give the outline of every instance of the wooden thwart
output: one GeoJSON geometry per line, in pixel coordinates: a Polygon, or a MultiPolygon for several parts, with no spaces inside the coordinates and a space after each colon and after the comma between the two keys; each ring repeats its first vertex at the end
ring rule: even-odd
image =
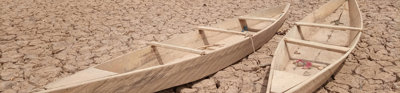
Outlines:
{"type": "Polygon", "coordinates": [[[242,16],[237,19],[242,20],[254,20],[267,21],[271,21],[272,22],[277,20],[272,18],[258,17],[252,17],[246,16],[242,16]]]}
{"type": "Polygon", "coordinates": [[[244,32],[244,30],[251,31],[253,30],[250,30],[246,21],[247,20],[239,19],[239,22],[241,26],[241,28],[244,32]]]}
{"type": "Polygon", "coordinates": [[[218,28],[209,27],[199,26],[198,29],[200,30],[207,31],[211,31],[225,33],[233,34],[240,35],[245,35],[247,34],[238,31],[230,30],[229,30],[218,28]]]}
{"type": "Polygon", "coordinates": [[[296,25],[296,27],[302,40],[306,39],[305,38],[301,29],[300,25],[296,25]]]}
{"type": "Polygon", "coordinates": [[[240,24],[242,28],[242,30],[257,32],[259,29],[255,29],[249,28],[247,23],[246,20],[253,20],[268,21],[273,22],[277,20],[272,18],[259,17],[245,16],[240,16],[242,17],[238,17],[240,24]]]}
{"type": "Polygon", "coordinates": [[[202,40],[203,40],[204,45],[209,45],[209,43],[205,34],[204,30],[198,30],[202,40]]]}
{"type": "Polygon", "coordinates": [[[156,56],[156,58],[159,64],[162,65],[165,63],[163,62],[161,56],[156,47],[157,46],[151,46],[152,50],[156,56]]]}
{"type": "Polygon", "coordinates": [[[301,26],[305,26],[316,27],[327,28],[340,30],[344,30],[357,31],[362,31],[362,28],[351,27],[345,26],[339,26],[331,25],[321,24],[313,23],[301,22],[297,22],[294,24],[299,26],[297,27],[301,26]]]}
{"type": "Polygon", "coordinates": [[[156,42],[149,42],[151,43],[146,43],[152,46],[161,47],[165,48],[172,49],[180,51],[188,52],[202,55],[205,55],[205,51],[200,50],[196,49],[195,49],[184,47],[173,45],[167,44],[156,42]]]}
{"type": "Polygon", "coordinates": [[[346,52],[350,49],[349,48],[345,47],[330,45],[320,43],[308,41],[303,40],[299,40],[290,38],[284,38],[285,41],[289,43],[291,43],[307,46],[317,48],[324,49],[332,51],[345,52],[346,52]]]}

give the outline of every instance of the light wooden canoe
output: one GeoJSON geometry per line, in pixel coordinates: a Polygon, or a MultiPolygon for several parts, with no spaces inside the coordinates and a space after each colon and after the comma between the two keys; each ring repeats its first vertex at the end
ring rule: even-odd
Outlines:
{"type": "Polygon", "coordinates": [[[360,11],[357,2],[354,0],[331,0],[312,13],[307,16],[299,22],[296,22],[294,27],[288,32],[278,44],[271,66],[268,82],[267,93],[271,92],[306,93],[310,93],[316,90],[330,78],[351,52],[359,41],[361,34],[362,34],[363,24],[360,11]],[[296,65],[295,62],[300,59],[304,62],[311,62],[312,66],[311,69],[303,69],[302,65],[296,65]]]}
{"type": "Polygon", "coordinates": [[[149,46],[116,58],[104,63],[76,73],[70,76],[60,79],[45,86],[46,90],[40,92],[64,92],[75,93],[79,92],[102,93],[113,93],[117,92],[138,93],[144,93],[153,92],[194,81],[214,73],[234,63],[253,52],[254,50],[259,48],[273,37],[278,29],[282,26],[287,16],[287,12],[290,5],[289,4],[269,9],[264,9],[236,18],[227,20],[218,24],[213,25],[210,27],[198,27],[199,30],[176,36],[168,40],[161,42],[149,42],[149,46]],[[249,31],[241,31],[245,25],[249,31]]]}

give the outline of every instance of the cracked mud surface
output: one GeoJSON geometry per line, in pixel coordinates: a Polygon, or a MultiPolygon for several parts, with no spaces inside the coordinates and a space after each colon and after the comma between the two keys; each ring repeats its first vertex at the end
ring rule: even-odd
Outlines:
{"type": "MultiPolygon", "coordinates": [[[[26,0],[22,1],[8,0],[0,0],[0,92],[9,93],[22,93],[38,91],[42,90],[44,85],[59,78],[61,78],[128,52],[145,46],[144,42],[165,40],[174,35],[194,31],[194,26],[214,24],[228,18],[245,14],[258,9],[271,7],[289,2],[292,6],[288,21],[274,38],[260,49],[237,63],[203,79],[191,83],[160,91],[164,93],[180,92],[185,93],[199,92],[204,93],[213,92],[244,93],[265,91],[269,68],[276,46],[285,31],[292,27],[292,23],[301,19],[328,0],[278,0],[264,1],[260,0],[216,1],[186,1],[182,0],[154,1],[88,1],[69,0],[39,1],[26,0]]],[[[316,92],[322,93],[329,92],[354,92],[358,93],[373,92],[400,92],[400,1],[394,0],[376,0],[372,1],[358,0],[363,15],[365,31],[358,45],[335,76],[316,92]]]]}

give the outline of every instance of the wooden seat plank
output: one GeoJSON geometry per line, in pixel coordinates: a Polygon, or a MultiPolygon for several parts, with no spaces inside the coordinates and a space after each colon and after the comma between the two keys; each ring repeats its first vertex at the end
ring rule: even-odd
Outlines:
{"type": "Polygon", "coordinates": [[[342,52],[346,52],[350,49],[346,47],[344,47],[331,45],[320,43],[308,41],[295,39],[291,38],[286,38],[288,37],[284,38],[285,41],[289,43],[291,43],[307,46],[317,48],[328,50],[333,51],[342,52]]]}
{"type": "Polygon", "coordinates": [[[345,26],[337,26],[333,25],[321,24],[314,23],[300,22],[296,22],[295,25],[302,26],[318,27],[325,28],[335,29],[339,30],[343,30],[358,31],[362,31],[362,28],[351,27],[345,26]]]}
{"type": "Polygon", "coordinates": [[[248,16],[242,16],[237,19],[242,20],[254,20],[267,21],[273,22],[277,20],[276,19],[270,18],[260,17],[256,17],[250,16],[252,17],[248,16]]]}
{"type": "Polygon", "coordinates": [[[197,54],[204,55],[205,53],[205,51],[197,49],[190,48],[178,46],[169,44],[162,43],[156,42],[149,42],[151,43],[146,43],[152,46],[160,47],[165,48],[172,49],[180,51],[188,52],[197,54]]]}
{"type": "Polygon", "coordinates": [[[240,35],[245,35],[247,34],[237,31],[229,30],[218,28],[209,27],[199,26],[198,29],[200,30],[207,31],[211,31],[225,33],[233,34],[240,35]]]}

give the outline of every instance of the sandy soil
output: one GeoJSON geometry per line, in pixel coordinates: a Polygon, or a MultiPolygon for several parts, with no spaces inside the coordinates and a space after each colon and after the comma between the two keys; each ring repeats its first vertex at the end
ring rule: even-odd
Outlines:
{"type": "MultiPolygon", "coordinates": [[[[260,8],[266,8],[284,4],[286,2],[291,2],[292,6],[290,16],[286,23],[275,38],[255,52],[237,63],[203,79],[191,83],[160,91],[162,93],[180,92],[184,93],[201,92],[212,92],[245,93],[265,91],[269,68],[277,43],[286,31],[290,28],[292,23],[297,21],[328,0],[238,0],[234,1],[228,0],[221,1],[211,0],[170,0],[166,1],[150,0],[119,1],[65,0],[40,0],[36,1],[28,0],[21,1],[11,0],[0,0],[0,92],[9,93],[22,93],[42,90],[47,83],[100,63],[125,53],[145,46],[143,42],[165,40],[174,35],[194,31],[193,27],[200,25],[210,25],[231,17],[242,15],[260,8]]],[[[394,0],[359,0],[360,7],[363,13],[365,32],[361,41],[353,52],[346,60],[345,64],[336,76],[317,91],[322,93],[329,92],[400,92],[400,1],[394,0]]]]}

